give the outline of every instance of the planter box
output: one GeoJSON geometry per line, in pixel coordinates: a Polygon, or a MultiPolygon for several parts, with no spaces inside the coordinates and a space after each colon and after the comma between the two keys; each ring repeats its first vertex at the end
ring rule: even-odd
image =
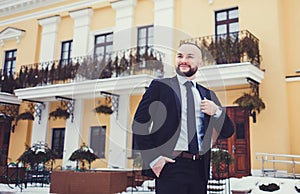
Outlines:
{"type": "Polygon", "coordinates": [[[247,194],[251,192],[251,190],[231,190],[232,194],[247,194]]]}
{"type": "Polygon", "coordinates": [[[114,194],[118,192],[121,192],[125,190],[127,185],[127,173],[125,170],[124,172],[118,171],[120,172],[113,171],[111,172],[107,171],[85,172],[63,171],[53,171],[51,175],[50,193],[69,194],[114,194]]]}

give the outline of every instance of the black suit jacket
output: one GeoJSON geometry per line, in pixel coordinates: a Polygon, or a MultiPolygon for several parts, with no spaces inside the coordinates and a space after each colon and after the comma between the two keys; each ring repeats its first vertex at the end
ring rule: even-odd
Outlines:
{"type": "MultiPolygon", "coordinates": [[[[173,152],[178,139],[181,127],[181,99],[179,83],[177,77],[176,77],[153,80],[143,96],[136,111],[132,127],[134,135],[134,139],[135,149],[140,150],[142,155],[143,163],[143,175],[155,178],[157,178],[148,164],[159,156],[166,156],[172,158],[172,152],[173,152]]],[[[231,136],[234,131],[233,124],[227,115],[225,110],[223,110],[222,114],[219,118],[215,118],[206,114],[204,116],[204,126],[205,134],[202,146],[204,161],[204,179],[209,179],[210,153],[211,141],[213,128],[215,128],[219,135],[219,138],[226,138],[231,136]]],[[[214,101],[217,105],[222,106],[214,92],[198,84],[196,85],[202,99],[205,97],[210,100],[214,101]]]]}

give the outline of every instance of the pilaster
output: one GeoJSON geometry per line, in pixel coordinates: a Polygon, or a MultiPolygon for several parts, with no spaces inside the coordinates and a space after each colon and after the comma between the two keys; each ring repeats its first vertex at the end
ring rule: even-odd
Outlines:
{"type": "Polygon", "coordinates": [[[80,148],[81,142],[82,132],[83,112],[83,100],[76,99],[74,106],[74,118],[73,122],[71,117],[66,120],[65,136],[64,147],[63,157],[62,166],[65,167],[67,166],[76,167],[76,162],[69,161],[69,159],[72,153],[76,150],[80,148]]]}
{"type": "Polygon", "coordinates": [[[71,17],[74,21],[73,36],[73,45],[77,45],[73,47],[72,53],[72,57],[84,56],[88,54],[88,44],[90,29],[90,25],[91,17],[93,14],[93,10],[90,8],[85,8],[87,9],[82,9],[69,12],[71,17]]]}
{"type": "Polygon", "coordinates": [[[55,54],[57,35],[58,27],[60,20],[61,22],[60,16],[51,16],[53,17],[49,17],[41,19],[38,20],[39,25],[43,26],[42,27],[41,45],[40,54],[40,59],[39,61],[43,62],[47,61],[51,61],[55,59],[55,54]]]}
{"type": "Polygon", "coordinates": [[[110,133],[109,144],[108,163],[108,167],[112,167],[127,168],[127,137],[129,126],[129,117],[130,95],[128,94],[121,94],[119,97],[119,108],[118,106],[119,112],[117,117],[116,112],[115,112],[111,115],[110,122],[110,133]]]}
{"type": "Polygon", "coordinates": [[[35,117],[33,122],[32,131],[31,143],[32,145],[39,142],[43,142],[46,143],[47,138],[48,124],[48,120],[49,106],[50,106],[49,102],[44,102],[43,104],[39,103],[36,103],[35,106],[35,117]],[[40,116],[37,116],[38,115],[40,116]]]}
{"type": "Polygon", "coordinates": [[[163,53],[165,53],[164,62],[164,75],[166,76],[170,76],[174,74],[174,62],[173,55],[176,45],[174,45],[175,40],[174,35],[175,31],[174,26],[174,19],[175,15],[174,6],[175,3],[174,0],[153,0],[154,2],[154,44],[157,50],[159,50],[163,53]]]}
{"type": "Polygon", "coordinates": [[[134,13],[137,0],[122,0],[124,1],[119,1],[113,2],[111,3],[112,7],[112,8],[116,10],[116,19],[114,31],[114,37],[113,44],[114,50],[121,50],[130,48],[136,45],[135,36],[136,32],[136,28],[134,26],[134,13]]]}

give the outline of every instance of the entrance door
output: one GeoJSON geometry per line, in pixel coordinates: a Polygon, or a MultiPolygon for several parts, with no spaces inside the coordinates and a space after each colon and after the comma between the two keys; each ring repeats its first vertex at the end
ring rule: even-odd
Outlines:
{"type": "Polygon", "coordinates": [[[8,152],[9,146],[10,136],[11,122],[9,121],[3,120],[5,121],[0,121],[0,166],[2,166],[6,165],[8,156],[8,152]]]}
{"type": "Polygon", "coordinates": [[[231,138],[226,139],[217,141],[217,146],[222,148],[228,150],[230,154],[234,157],[234,161],[230,168],[230,177],[238,177],[247,176],[251,174],[250,153],[250,146],[249,123],[249,112],[243,108],[237,107],[227,107],[226,110],[228,115],[231,119],[234,125],[235,132],[231,138]]]}

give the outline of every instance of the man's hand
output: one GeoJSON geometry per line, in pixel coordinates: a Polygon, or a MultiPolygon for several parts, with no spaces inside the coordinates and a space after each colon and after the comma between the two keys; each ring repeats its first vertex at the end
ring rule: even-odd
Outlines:
{"type": "Polygon", "coordinates": [[[212,101],[205,98],[201,101],[201,105],[200,107],[202,112],[207,114],[208,115],[212,116],[213,115],[215,114],[219,107],[212,101]]]}
{"type": "Polygon", "coordinates": [[[152,168],[153,171],[157,177],[159,177],[162,170],[165,164],[169,162],[171,163],[175,163],[175,160],[171,159],[167,157],[160,157],[160,159],[156,162],[152,168]]]}

